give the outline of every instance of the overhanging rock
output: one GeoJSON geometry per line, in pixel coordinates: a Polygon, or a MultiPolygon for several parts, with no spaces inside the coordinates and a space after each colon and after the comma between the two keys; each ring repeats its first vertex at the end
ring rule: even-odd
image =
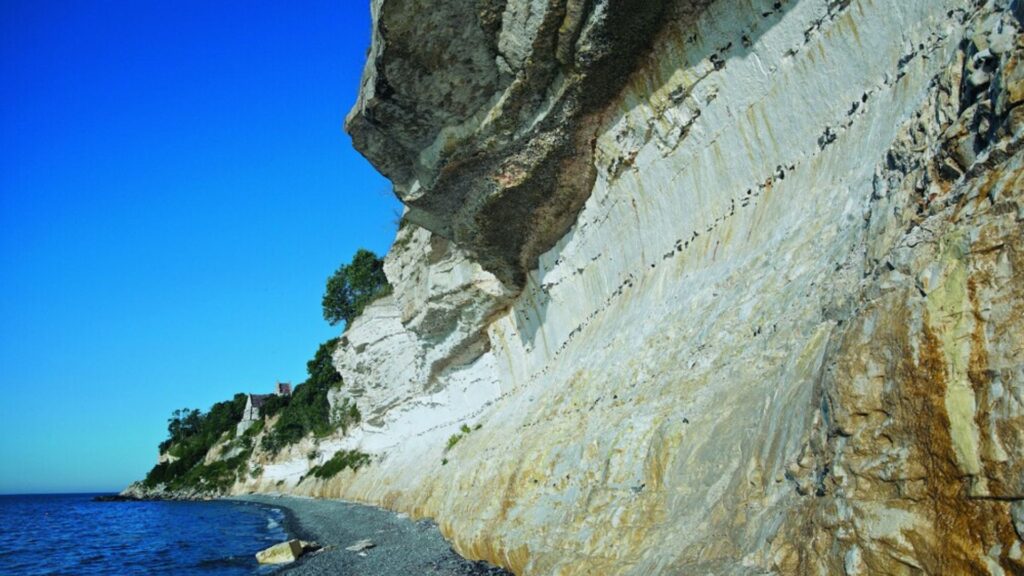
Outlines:
{"type": "Polygon", "coordinates": [[[622,85],[659,28],[665,3],[661,0],[551,0],[527,3],[485,0],[475,2],[373,1],[374,33],[358,101],[345,122],[356,148],[393,182],[396,194],[409,208],[407,219],[457,244],[512,289],[520,288],[537,258],[567,232],[592,188],[595,116],[622,85]]]}

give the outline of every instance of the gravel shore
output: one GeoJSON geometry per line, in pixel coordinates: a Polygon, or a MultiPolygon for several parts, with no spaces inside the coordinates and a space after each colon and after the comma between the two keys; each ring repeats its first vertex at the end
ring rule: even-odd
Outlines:
{"type": "Polygon", "coordinates": [[[277,508],[285,512],[285,528],[294,537],[318,542],[325,549],[305,556],[279,573],[291,576],[322,575],[395,576],[419,575],[430,576],[512,576],[509,572],[482,562],[471,562],[457,555],[441,535],[435,524],[429,520],[413,521],[406,517],[380,508],[341,501],[257,495],[234,498],[277,508]],[[376,547],[365,550],[363,555],[344,549],[363,539],[371,539],[376,547]]]}

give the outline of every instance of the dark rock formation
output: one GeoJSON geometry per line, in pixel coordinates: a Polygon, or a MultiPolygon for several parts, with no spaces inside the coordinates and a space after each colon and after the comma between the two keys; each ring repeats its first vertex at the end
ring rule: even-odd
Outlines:
{"type": "Polygon", "coordinates": [[[569,229],[592,188],[595,174],[592,160],[596,125],[589,117],[618,92],[659,28],[666,3],[662,0],[551,0],[537,5],[491,0],[472,2],[392,2],[377,0],[373,5],[375,32],[359,100],[345,123],[355,145],[394,185],[396,193],[409,208],[408,219],[470,251],[481,265],[514,289],[522,286],[527,271],[536,266],[536,259],[569,229]]]}

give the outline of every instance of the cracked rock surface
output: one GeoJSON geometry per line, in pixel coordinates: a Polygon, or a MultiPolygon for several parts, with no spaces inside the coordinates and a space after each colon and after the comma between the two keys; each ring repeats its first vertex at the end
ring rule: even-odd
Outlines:
{"type": "Polygon", "coordinates": [[[473,254],[475,260],[512,288],[521,287],[538,256],[567,231],[593,183],[592,148],[597,113],[613,98],[663,22],[666,0],[484,0],[456,2],[373,0],[374,32],[359,99],[345,123],[356,147],[394,183],[395,191],[409,209],[407,219],[456,243],[473,254]]]}
{"type": "Polygon", "coordinates": [[[1024,572],[1024,155],[1024,5],[1018,0],[666,0],[662,2],[495,0],[432,2],[374,0],[375,34],[359,101],[347,121],[356,146],[392,180],[409,210],[385,266],[395,293],[372,304],[348,330],[333,358],[346,383],[333,402],[354,401],[365,419],[346,433],[259,457],[260,467],[234,489],[348,498],[435,519],[458,552],[525,574],[1011,574],[1024,572]],[[325,481],[306,474],[340,449],[370,452],[372,464],[325,481]]]}

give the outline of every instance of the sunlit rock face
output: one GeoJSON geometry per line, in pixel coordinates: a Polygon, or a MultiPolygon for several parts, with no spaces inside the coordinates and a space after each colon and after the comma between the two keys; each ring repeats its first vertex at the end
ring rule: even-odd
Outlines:
{"type": "Polygon", "coordinates": [[[528,574],[1009,574],[1024,571],[1024,151],[1024,49],[1021,2],[942,0],[730,0],[635,3],[528,0],[417,3],[374,1],[375,37],[359,102],[348,121],[356,144],[393,182],[410,211],[385,265],[395,294],[375,303],[348,330],[333,358],[346,383],[334,401],[353,398],[365,416],[360,427],[321,443],[319,460],[344,447],[373,453],[372,466],[325,481],[305,478],[306,454],[282,455],[246,487],[356,499],[435,518],[459,551],[528,574]],[[588,50],[615,63],[588,65],[588,50]]]}
{"type": "Polygon", "coordinates": [[[536,258],[568,230],[591,189],[595,175],[591,160],[597,115],[616,94],[664,21],[665,0],[484,0],[454,2],[373,0],[374,35],[358,101],[345,122],[356,146],[394,183],[396,192],[409,208],[408,220],[456,242],[487,270],[514,288],[521,287],[536,258]]]}

